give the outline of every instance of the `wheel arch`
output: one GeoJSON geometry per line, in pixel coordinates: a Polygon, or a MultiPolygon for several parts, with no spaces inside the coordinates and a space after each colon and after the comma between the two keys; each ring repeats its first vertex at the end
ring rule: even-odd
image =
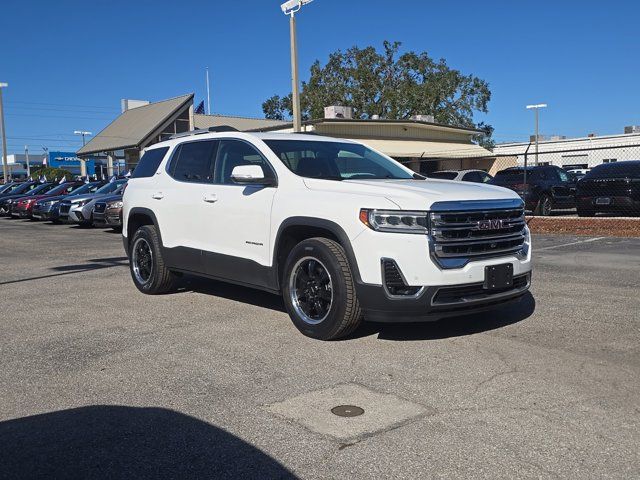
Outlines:
{"type": "Polygon", "coordinates": [[[161,245],[163,245],[161,231],[156,217],[153,211],[147,208],[139,207],[135,207],[130,210],[127,219],[126,237],[123,231],[123,241],[126,253],[129,254],[129,248],[131,240],[136,231],[141,227],[147,225],[155,226],[161,245]]]}
{"type": "Polygon", "coordinates": [[[273,253],[273,264],[274,279],[280,289],[281,283],[285,263],[288,253],[294,245],[305,239],[317,237],[321,237],[328,238],[335,241],[341,245],[345,250],[354,279],[358,283],[362,282],[359,272],[355,256],[348,236],[342,227],[333,221],[311,217],[304,217],[301,216],[288,218],[281,223],[275,238],[273,253]]]}

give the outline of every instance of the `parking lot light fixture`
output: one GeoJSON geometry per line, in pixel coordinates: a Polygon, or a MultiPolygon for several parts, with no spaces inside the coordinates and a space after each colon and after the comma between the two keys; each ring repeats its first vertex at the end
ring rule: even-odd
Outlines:
{"type": "Polygon", "coordinates": [[[296,23],[295,14],[305,5],[310,3],[314,0],[289,0],[281,5],[281,9],[285,15],[289,15],[290,19],[290,41],[291,57],[292,79],[292,99],[293,121],[293,126],[294,132],[299,132],[302,130],[301,125],[301,114],[299,90],[298,70],[296,23]]]}
{"type": "Polygon", "coordinates": [[[85,136],[91,136],[92,134],[92,132],[87,131],[75,130],[74,133],[76,135],[81,135],[82,137],[83,146],[85,146],[85,136]]]}
{"type": "Polygon", "coordinates": [[[538,104],[528,105],[527,104],[526,109],[535,109],[535,165],[538,166],[538,153],[539,131],[539,112],[538,114],[540,108],[546,108],[547,104],[542,103],[538,104]]]}

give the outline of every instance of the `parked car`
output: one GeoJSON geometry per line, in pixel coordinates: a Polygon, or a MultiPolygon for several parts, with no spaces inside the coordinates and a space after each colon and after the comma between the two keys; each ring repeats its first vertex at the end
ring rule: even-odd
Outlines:
{"type": "MultiPolygon", "coordinates": [[[[123,240],[134,284],[144,294],[160,294],[171,290],[180,271],[279,293],[295,326],[305,335],[325,340],[343,337],[353,331],[364,320],[383,322],[432,321],[492,308],[521,298],[529,288],[531,265],[530,234],[524,218],[523,200],[513,191],[489,185],[425,179],[391,158],[354,141],[312,135],[273,133],[222,132],[187,135],[155,144],[144,153],[130,179],[124,195],[123,240]]],[[[96,206],[94,217],[98,215],[103,199],[96,206]]]]}
{"type": "Polygon", "coordinates": [[[584,176],[588,173],[589,173],[591,169],[587,168],[583,169],[571,169],[567,170],[568,173],[572,173],[580,176],[584,176]]]}
{"type": "Polygon", "coordinates": [[[31,217],[40,220],[50,220],[56,223],[60,223],[59,214],[59,202],[68,198],[72,198],[77,195],[88,194],[94,193],[100,186],[104,185],[103,181],[85,183],[77,189],[73,190],[69,193],[65,193],[55,196],[48,196],[35,202],[32,208],[31,217]]]}
{"type": "Polygon", "coordinates": [[[592,216],[600,212],[607,213],[640,214],[640,161],[622,161],[613,163],[603,164],[594,168],[578,183],[577,192],[577,211],[579,216],[592,216]]]}
{"type": "Polygon", "coordinates": [[[92,194],[82,195],[76,195],[60,201],[60,220],[79,224],[83,226],[90,226],[93,222],[93,211],[96,201],[107,196],[121,193],[122,187],[127,182],[126,178],[107,183],[97,190],[92,194]]]}
{"type": "Polygon", "coordinates": [[[22,182],[13,181],[6,184],[4,184],[0,185],[0,195],[10,191],[23,183],[24,182],[22,182]]]}
{"type": "Polygon", "coordinates": [[[470,182],[477,183],[489,183],[493,177],[483,170],[463,170],[459,171],[449,170],[443,170],[424,174],[427,178],[470,182]]]}
{"type": "Polygon", "coordinates": [[[548,216],[555,209],[566,209],[575,208],[575,202],[576,180],[570,178],[566,171],[556,166],[546,165],[545,166],[517,167],[512,167],[498,172],[490,183],[496,185],[508,188],[516,192],[524,200],[526,210],[532,211],[536,215],[548,216]]]}
{"type": "Polygon", "coordinates": [[[35,195],[31,195],[21,198],[16,199],[10,213],[11,217],[29,218],[31,217],[33,206],[38,200],[49,199],[68,194],[78,189],[84,185],[84,182],[75,181],[70,181],[55,186],[46,192],[45,193],[39,192],[35,195]]]}
{"type": "Polygon", "coordinates": [[[110,227],[114,230],[120,230],[122,226],[122,220],[123,196],[120,194],[116,194],[96,201],[93,214],[93,225],[97,227],[110,227]]]}
{"type": "Polygon", "coordinates": [[[43,183],[31,182],[28,186],[23,184],[21,188],[14,189],[15,193],[0,197],[0,216],[11,216],[11,212],[16,202],[21,199],[26,197],[30,197],[38,194],[45,193],[57,186],[57,183],[53,182],[43,183]]]}

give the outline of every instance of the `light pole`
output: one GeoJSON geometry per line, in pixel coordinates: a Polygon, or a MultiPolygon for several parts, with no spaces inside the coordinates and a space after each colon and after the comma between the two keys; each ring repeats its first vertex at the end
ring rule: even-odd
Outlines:
{"type": "Polygon", "coordinates": [[[2,91],[3,88],[8,87],[8,83],[0,83],[0,127],[2,139],[3,161],[3,183],[8,183],[9,172],[8,169],[7,151],[6,134],[4,114],[3,108],[2,91]]]}
{"type": "Polygon", "coordinates": [[[546,108],[548,104],[535,104],[533,105],[527,105],[526,108],[529,109],[534,109],[535,113],[535,165],[538,166],[538,152],[539,130],[539,108],[546,108]]]}
{"type": "Polygon", "coordinates": [[[76,135],[81,135],[82,137],[83,146],[85,146],[85,136],[91,136],[93,132],[76,130],[74,133],[76,135]]]}
{"type": "Polygon", "coordinates": [[[290,39],[292,78],[292,98],[293,122],[294,132],[299,132],[302,130],[301,123],[301,119],[298,74],[297,41],[296,30],[296,23],[295,14],[301,9],[303,5],[309,4],[312,0],[289,0],[281,5],[281,9],[285,15],[289,15],[290,19],[290,39]]]}

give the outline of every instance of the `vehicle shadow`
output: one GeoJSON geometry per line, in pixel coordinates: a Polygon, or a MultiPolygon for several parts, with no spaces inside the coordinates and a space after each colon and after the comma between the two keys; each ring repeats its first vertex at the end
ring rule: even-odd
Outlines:
{"type": "Polygon", "coordinates": [[[281,296],[259,290],[218,281],[190,275],[185,275],[181,280],[177,289],[177,293],[189,291],[219,297],[281,312],[286,312],[283,300],[281,296]]]}
{"type": "MultiPolygon", "coordinates": [[[[449,318],[434,322],[385,324],[365,321],[354,333],[342,340],[351,340],[374,335],[383,340],[411,341],[443,339],[480,333],[496,329],[523,321],[534,313],[536,304],[532,294],[528,291],[519,302],[490,311],[449,318]]],[[[219,297],[281,312],[287,312],[283,301],[280,296],[249,288],[193,276],[185,276],[180,283],[176,293],[190,291],[219,297]]]]}
{"type": "Polygon", "coordinates": [[[448,318],[433,322],[415,323],[402,323],[392,324],[365,322],[359,329],[345,340],[378,334],[377,338],[382,340],[409,341],[436,340],[464,336],[481,333],[500,328],[520,322],[528,318],[534,313],[536,304],[535,299],[531,293],[527,292],[519,302],[493,310],[456,317],[448,318]]]}
{"type": "Polygon", "coordinates": [[[48,413],[0,422],[0,436],[3,444],[0,450],[0,477],[8,479],[58,478],[109,479],[151,478],[160,479],[240,478],[245,479],[279,478],[284,479],[297,478],[281,464],[264,452],[222,429],[182,413],[162,408],[138,408],[123,406],[97,405],[48,413]]]}

